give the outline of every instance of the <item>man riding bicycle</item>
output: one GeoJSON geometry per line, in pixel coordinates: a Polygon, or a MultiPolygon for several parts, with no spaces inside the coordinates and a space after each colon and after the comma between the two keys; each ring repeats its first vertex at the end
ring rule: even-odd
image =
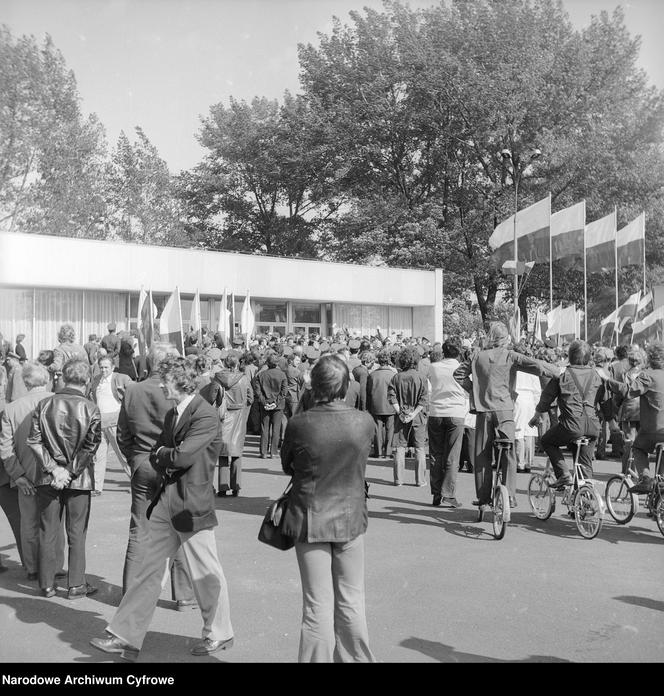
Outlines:
{"type": "Polygon", "coordinates": [[[530,425],[535,426],[554,401],[558,401],[559,413],[558,424],[546,431],[541,439],[541,443],[552,464],[554,472],[557,477],[556,481],[549,485],[553,488],[561,488],[572,483],[572,477],[560,447],[572,445],[575,440],[583,437],[591,439],[589,444],[580,448],[579,463],[585,477],[592,478],[592,462],[597,439],[600,431],[600,422],[597,411],[602,403],[610,398],[610,393],[606,386],[605,381],[590,363],[591,351],[586,341],[576,340],[569,345],[569,364],[561,375],[550,380],[543,391],[530,425]]]}

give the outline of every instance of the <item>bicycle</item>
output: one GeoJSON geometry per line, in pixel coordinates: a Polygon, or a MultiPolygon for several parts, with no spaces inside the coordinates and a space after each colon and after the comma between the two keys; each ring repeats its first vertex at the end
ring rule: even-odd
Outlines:
{"type": "MultiPolygon", "coordinates": [[[[498,540],[502,539],[505,534],[507,526],[511,518],[511,513],[508,490],[502,479],[502,469],[501,464],[504,453],[508,452],[513,447],[513,443],[508,438],[496,438],[493,442],[494,462],[493,464],[491,506],[493,514],[493,521],[492,519],[494,537],[498,540]]],[[[480,505],[478,516],[478,523],[483,520],[484,513],[483,506],[480,505]]]]}
{"type": "MultiPolygon", "coordinates": [[[[573,476],[571,484],[566,485],[562,490],[562,503],[567,506],[569,516],[574,518],[578,531],[584,538],[591,539],[597,536],[602,526],[605,506],[601,496],[596,491],[592,480],[584,476],[579,460],[580,447],[587,446],[591,439],[583,437],[573,441],[573,476]]],[[[547,465],[542,473],[537,472],[531,475],[528,485],[528,497],[529,503],[536,517],[541,520],[547,520],[554,512],[556,505],[556,493],[558,489],[553,489],[550,484],[554,478],[551,462],[547,458],[547,465]]]]}
{"type": "MultiPolygon", "coordinates": [[[[626,474],[617,474],[609,478],[606,485],[605,496],[606,506],[613,519],[620,524],[627,524],[634,516],[638,510],[639,504],[639,496],[631,491],[638,476],[630,466],[626,474]]],[[[655,473],[651,490],[646,494],[645,501],[649,516],[653,517],[656,521],[660,531],[664,536],[664,474],[662,470],[662,465],[664,450],[664,442],[660,442],[655,445],[655,473]]],[[[631,465],[632,458],[628,461],[631,465]]]]}

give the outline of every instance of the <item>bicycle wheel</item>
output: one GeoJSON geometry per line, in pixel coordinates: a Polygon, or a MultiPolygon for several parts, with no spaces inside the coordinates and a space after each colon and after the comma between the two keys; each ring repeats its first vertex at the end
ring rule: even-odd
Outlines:
{"type": "Polygon", "coordinates": [[[534,514],[538,519],[545,520],[549,518],[555,509],[555,496],[544,476],[539,473],[531,475],[528,485],[528,500],[534,514]]]}
{"type": "Polygon", "coordinates": [[[619,524],[627,524],[633,517],[638,509],[638,496],[634,494],[630,493],[628,484],[623,476],[619,475],[614,475],[607,482],[605,492],[605,500],[607,508],[612,518],[619,524]]]}
{"type": "Polygon", "coordinates": [[[499,540],[504,537],[508,521],[510,516],[509,497],[508,492],[505,486],[501,485],[496,488],[493,500],[493,529],[494,537],[499,540]]]}
{"type": "Polygon", "coordinates": [[[599,496],[592,486],[588,485],[580,487],[574,499],[573,508],[575,522],[578,530],[584,538],[591,539],[598,535],[602,525],[603,519],[602,501],[599,496]]]}
{"type": "Polygon", "coordinates": [[[660,499],[657,507],[656,516],[657,524],[660,531],[664,536],[664,497],[660,497],[660,499]]]}

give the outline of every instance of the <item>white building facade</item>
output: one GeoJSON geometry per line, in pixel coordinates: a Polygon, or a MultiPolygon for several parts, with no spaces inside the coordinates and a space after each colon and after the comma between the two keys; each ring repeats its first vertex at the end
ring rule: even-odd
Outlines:
{"type": "Polygon", "coordinates": [[[65,321],[74,324],[78,344],[86,342],[90,334],[105,335],[108,322],[115,321],[119,331],[136,327],[139,289],[151,290],[159,313],[176,286],[180,293],[184,328],[186,332],[194,293],[200,293],[202,325],[216,330],[223,291],[234,293],[237,332],[241,306],[248,291],[256,320],[256,334],[269,332],[330,335],[346,327],[352,336],[374,335],[379,326],[383,335],[394,333],[442,341],[443,332],[443,270],[421,271],[209,251],[18,233],[0,233],[0,334],[13,343],[17,334],[25,334],[24,346],[29,357],[57,345],[57,330],[65,321]]]}

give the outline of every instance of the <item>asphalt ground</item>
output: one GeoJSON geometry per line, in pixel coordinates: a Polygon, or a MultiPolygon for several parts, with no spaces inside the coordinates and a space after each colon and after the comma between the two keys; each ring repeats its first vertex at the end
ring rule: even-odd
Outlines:
{"type": "MultiPolygon", "coordinates": [[[[627,526],[619,526],[606,513],[602,530],[594,540],[583,539],[560,504],[549,521],[538,521],[529,509],[526,493],[529,474],[519,473],[517,505],[503,540],[494,539],[490,513],[481,524],[471,503],[475,494],[472,474],[458,473],[458,509],[432,508],[429,489],[414,486],[414,462],[409,462],[405,486],[393,487],[391,460],[370,459],[366,473],[370,484],[369,525],[366,537],[366,599],[371,648],[382,663],[582,663],[661,662],[664,655],[664,537],[642,508],[627,526]]],[[[168,587],[163,591],[137,664],[154,663],[175,667],[184,663],[291,663],[297,660],[302,593],[294,551],[281,552],[258,542],[256,536],[267,504],[281,493],[287,481],[278,459],[259,459],[257,437],[248,436],[245,450],[243,486],[240,497],[217,498],[217,545],[229,585],[235,644],[230,650],[202,658],[190,656],[189,649],[201,636],[200,612],[175,612],[168,587]]],[[[95,595],[70,602],[62,592],[50,599],[42,597],[37,583],[27,581],[7,522],[0,522],[0,554],[10,570],[0,575],[0,663],[119,664],[120,658],[99,652],[88,641],[102,635],[119,602],[130,509],[129,482],[110,452],[104,494],[93,499],[87,541],[87,580],[100,589],[95,595]]],[[[617,459],[595,462],[595,474],[602,490],[607,477],[621,468],[617,459]]]]}

